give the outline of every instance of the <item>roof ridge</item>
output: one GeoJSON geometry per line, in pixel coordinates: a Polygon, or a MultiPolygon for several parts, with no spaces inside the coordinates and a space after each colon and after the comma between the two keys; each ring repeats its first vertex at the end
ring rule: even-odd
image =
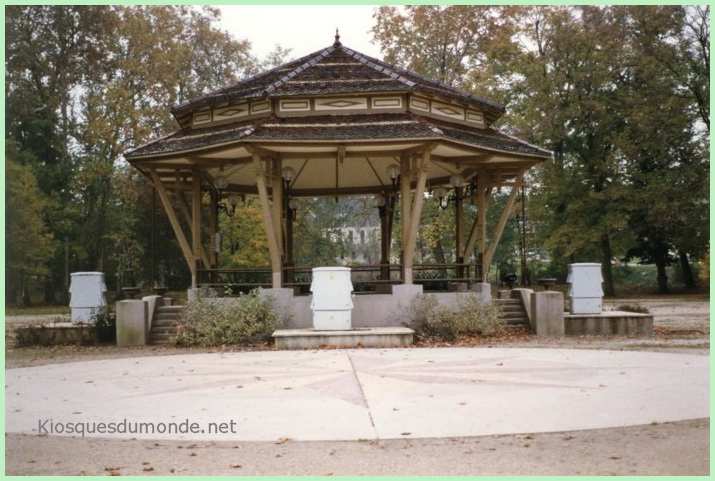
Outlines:
{"type": "Polygon", "coordinates": [[[303,58],[309,58],[309,59],[275,82],[268,86],[263,90],[263,94],[265,97],[306,69],[314,65],[319,61],[326,57],[338,47],[334,46],[330,46],[322,50],[313,53],[303,58]]]}
{"type": "Polygon", "coordinates": [[[383,73],[407,85],[408,87],[412,88],[417,84],[408,79],[392,71],[392,65],[385,63],[344,46],[340,46],[347,54],[369,67],[381,73],[383,73]]]}
{"type": "Polygon", "coordinates": [[[185,101],[171,108],[172,113],[173,112],[179,111],[191,105],[211,97],[234,90],[242,84],[256,81],[256,80],[269,75],[292,64],[300,63],[301,66],[306,63],[305,60],[332,47],[317,51],[286,63],[244,78],[237,81],[229,85],[209,92],[197,97],[185,101]]]}
{"type": "MultiPolygon", "coordinates": [[[[343,46],[342,48],[350,55],[364,64],[381,72],[384,70],[406,73],[430,84],[439,86],[443,88],[451,90],[455,93],[489,104],[491,106],[500,110],[505,110],[505,106],[475,95],[471,93],[445,83],[388,63],[348,48],[343,46]]],[[[391,75],[391,77],[404,82],[412,87],[417,84],[402,76],[395,73],[396,76],[391,75]]]]}

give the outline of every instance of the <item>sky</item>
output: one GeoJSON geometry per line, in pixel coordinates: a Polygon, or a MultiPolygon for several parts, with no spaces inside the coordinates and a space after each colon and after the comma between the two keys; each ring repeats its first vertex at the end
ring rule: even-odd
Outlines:
{"type": "Polygon", "coordinates": [[[239,40],[247,39],[251,42],[253,55],[263,60],[278,44],[285,48],[291,48],[290,58],[298,58],[330,46],[334,41],[336,27],[338,28],[342,45],[372,57],[382,58],[378,46],[370,43],[372,36],[369,32],[374,22],[372,16],[377,5],[264,5],[260,6],[242,5],[221,5],[222,27],[239,40]]]}

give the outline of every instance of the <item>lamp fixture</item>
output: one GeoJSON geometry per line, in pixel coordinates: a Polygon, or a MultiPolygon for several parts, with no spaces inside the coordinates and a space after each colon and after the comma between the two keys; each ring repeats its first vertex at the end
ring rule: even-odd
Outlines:
{"type": "Polygon", "coordinates": [[[214,180],[214,185],[217,190],[221,191],[225,190],[228,186],[228,179],[223,175],[218,175],[214,180]]]}
{"type": "Polygon", "coordinates": [[[281,173],[282,177],[287,184],[288,182],[288,184],[294,180],[296,175],[296,170],[291,167],[287,166],[282,169],[281,173]]]}
{"type": "Polygon", "coordinates": [[[302,206],[302,202],[300,198],[292,197],[288,202],[288,207],[290,211],[289,215],[291,216],[290,218],[294,220],[296,219],[297,210],[302,206]]]}
{"type": "Polygon", "coordinates": [[[462,200],[469,195],[476,189],[473,183],[468,185],[462,189],[465,182],[464,177],[460,174],[455,174],[450,177],[450,184],[454,187],[455,191],[448,195],[449,192],[447,187],[443,186],[435,187],[432,192],[435,197],[439,200],[439,204],[442,209],[446,209],[450,203],[458,200],[462,200]]]}
{"type": "Polygon", "coordinates": [[[397,183],[400,175],[400,166],[396,164],[390,164],[386,169],[386,173],[391,180],[392,184],[393,190],[396,190],[397,183]]]}
{"type": "Polygon", "coordinates": [[[464,177],[460,174],[455,174],[450,177],[450,183],[453,187],[458,188],[462,186],[464,182],[464,177]]]}
{"type": "Polygon", "coordinates": [[[450,200],[447,196],[447,189],[443,186],[439,186],[433,189],[433,195],[438,199],[440,207],[443,209],[447,208],[449,204],[449,200],[450,200]]]}
{"type": "MultiPolygon", "coordinates": [[[[229,194],[227,200],[228,203],[222,202],[223,196],[223,192],[228,186],[228,179],[222,173],[214,178],[214,187],[217,192],[217,199],[216,206],[218,210],[224,212],[227,216],[232,217],[235,213],[237,205],[242,199],[241,195],[234,193],[229,194]]],[[[201,188],[207,193],[210,189],[207,185],[201,188]]]]}
{"type": "Polygon", "coordinates": [[[378,194],[373,197],[373,203],[374,207],[378,207],[379,208],[384,207],[386,203],[386,199],[384,195],[382,194],[378,194]]]}

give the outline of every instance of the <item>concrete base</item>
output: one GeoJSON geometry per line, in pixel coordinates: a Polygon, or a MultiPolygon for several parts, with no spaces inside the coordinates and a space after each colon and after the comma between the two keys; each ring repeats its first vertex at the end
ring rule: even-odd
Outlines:
{"type": "Polygon", "coordinates": [[[277,349],[315,349],[321,347],[397,347],[408,346],[412,344],[414,331],[408,328],[400,327],[389,327],[385,328],[368,328],[339,331],[319,331],[311,329],[294,329],[276,330],[273,335],[277,349]]]}
{"type": "Polygon", "coordinates": [[[471,287],[471,291],[478,294],[483,302],[488,302],[492,300],[491,291],[491,285],[488,283],[476,283],[471,287]]]}
{"type": "Polygon", "coordinates": [[[515,288],[510,291],[510,299],[520,299],[523,305],[531,326],[532,330],[536,330],[535,324],[532,318],[531,301],[531,295],[535,292],[531,289],[525,288],[515,288]]]}
{"type": "Polygon", "coordinates": [[[546,291],[542,292],[530,293],[531,300],[530,304],[531,313],[530,320],[537,336],[564,336],[564,328],[563,294],[559,292],[546,291]]]}
{"type": "Polygon", "coordinates": [[[148,341],[148,314],[147,309],[148,303],[142,300],[124,300],[116,303],[116,341],[118,347],[129,347],[144,346],[148,341]]]}
{"type": "Polygon", "coordinates": [[[6,342],[8,342],[13,346],[21,347],[35,345],[49,346],[53,345],[76,344],[87,344],[99,342],[99,338],[96,326],[92,324],[73,324],[70,322],[59,322],[39,326],[35,325],[29,326],[19,326],[11,330],[13,335],[6,337],[6,342]]]}
{"type": "Polygon", "coordinates": [[[628,334],[649,335],[653,335],[653,316],[649,314],[643,314],[621,311],[606,311],[599,314],[587,314],[583,315],[567,314],[564,316],[565,334],[573,336],[584,335],[623,335],[628,334]]]}

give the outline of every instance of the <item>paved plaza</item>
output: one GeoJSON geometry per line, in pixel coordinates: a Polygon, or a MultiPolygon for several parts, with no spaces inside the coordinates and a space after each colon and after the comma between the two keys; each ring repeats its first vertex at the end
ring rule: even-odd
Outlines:
{"type": "Polygon", "coordinates": [[[6,432],[57,435],[78,435],[111,438],[271,441],[286,439],[305,441],[430,438],[566,431],[650,424],[710,417],[709,356],[667,353],[564,349],[414,348],[218,353],[98,360],[6,370],[6,432]]]}

